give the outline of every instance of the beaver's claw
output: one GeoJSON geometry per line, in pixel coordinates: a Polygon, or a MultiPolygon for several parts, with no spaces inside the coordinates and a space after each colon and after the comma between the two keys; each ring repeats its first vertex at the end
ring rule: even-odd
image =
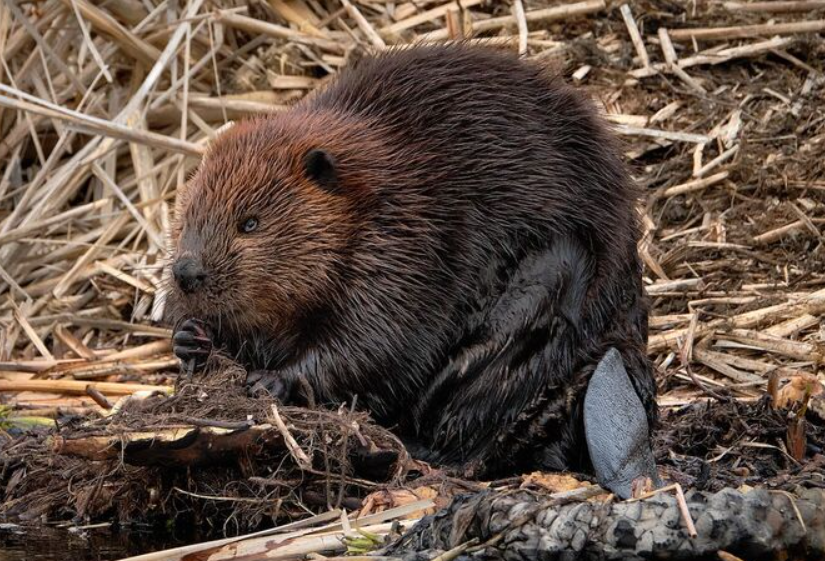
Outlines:
{"type": "Polygon", "coordinates": [[[296,392],[297,380],[293,377],[283,375],[276,371],[266,370],[255,370],[248,373],[246,381],[246,385],[248,394],[253,395],[263,393],[267,393],[278,399],[281,403],[286,404],[291,402],[296,392]]]}
{"type": "Polygon", "coordinates": [[[173,335],[173,351],[176,357],[182,361],[185,368],[191,367],[194,371],[199,371],[204,367],[213,349],[213,342],[205,324],[199,320],[191,318],[183,322],[177,329],[173,335]]]}

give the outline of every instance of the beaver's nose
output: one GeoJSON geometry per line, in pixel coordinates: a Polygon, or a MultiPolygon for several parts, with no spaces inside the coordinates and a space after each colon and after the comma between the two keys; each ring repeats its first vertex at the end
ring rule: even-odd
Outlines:
{"type": "Polygon", "coordinates": [[[198,290],[203,284],[206,279],[206,273],[199,261],[191,258],[183,258],[176,261],[173,266],[173,274],[176,282],[183,292],[189,294],[198,290]]]}

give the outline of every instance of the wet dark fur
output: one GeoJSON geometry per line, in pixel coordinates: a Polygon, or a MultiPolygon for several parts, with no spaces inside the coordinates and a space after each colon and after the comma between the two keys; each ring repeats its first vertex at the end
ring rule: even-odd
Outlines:
{"type": "Polygon", "coordinates": [[[589,469],[580,410],[588,376],[608,347],[617,345],[651,420],[655,420],[654,383],[646,355],[647,314],[636,247],[639,231],[634,205],[637,196],[612,139],[587,99],[540,69],[504,52],[457,46],[408,49],[361,61],[325,90],[304,100],[288,112],[241,123],[217,139],[197,174],[179,196],[175,256],[197,255],[208,269],[207,285],[195,296],[173,290],[168,300],[171,321],[199,317],[212,326],[217,342],[253,369],[268,369],[287,379],[305,375],[320,402],[356,401],[382,423],[395,428],[422,458],[464,467],[466,474],[489,477],[526,469],[589,469]],[[337,189],[323,189],[306,176],[302,157],[312,148],[323,149],[336,160],[337,189]],[[241,235],[236,225],[253,214],[260,221],[260,231],[241,235]]]}

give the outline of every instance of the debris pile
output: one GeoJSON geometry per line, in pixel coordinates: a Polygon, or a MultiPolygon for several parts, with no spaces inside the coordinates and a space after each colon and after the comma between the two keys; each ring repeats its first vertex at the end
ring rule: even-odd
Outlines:
{"type": "Polygon", "coordinates": [[[220,358],[204,375],[182,381],[172,397],[160,394],[125,400],[116,412],[98,419],[66,418],[56,431],[40,427],[33,436],[7,439],[0,444],[3,494],[0,513],[13,520],[26,521],[71,519],[78,523],[114,519],[123,522],[168,522],[182,516],[217,525],[232,521],[235,531],[253,529],[263,524],[303,517],[308,511],[344,507],[352,511],[361,508],[361,499],[378,487],[401,481],[414,466],[401,443],[390,432],[370,423],[365,414],[343,409],[336,411],[279,407],[271,397],[247,397],[243,386],[244,370],[220,358]]]}

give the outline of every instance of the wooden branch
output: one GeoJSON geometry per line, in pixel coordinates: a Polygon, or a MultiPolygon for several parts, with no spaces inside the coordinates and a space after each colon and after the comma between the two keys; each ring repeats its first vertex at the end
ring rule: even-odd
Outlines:
{"type": "Polygon", "coordinates": [[[126,464],[138,466],[165,466],[188,467],[234,461],[247,454],[258,454],[264,449],[272,450],[283,446],[283,441],[278,431],[268,424],[239,429],[193,426],[157,431],[135,432],[118,435],[92,436],[75,438],[53,437],[53,449],[56,454],[82,457],[95,461],[123,459],[126,464]]]}

